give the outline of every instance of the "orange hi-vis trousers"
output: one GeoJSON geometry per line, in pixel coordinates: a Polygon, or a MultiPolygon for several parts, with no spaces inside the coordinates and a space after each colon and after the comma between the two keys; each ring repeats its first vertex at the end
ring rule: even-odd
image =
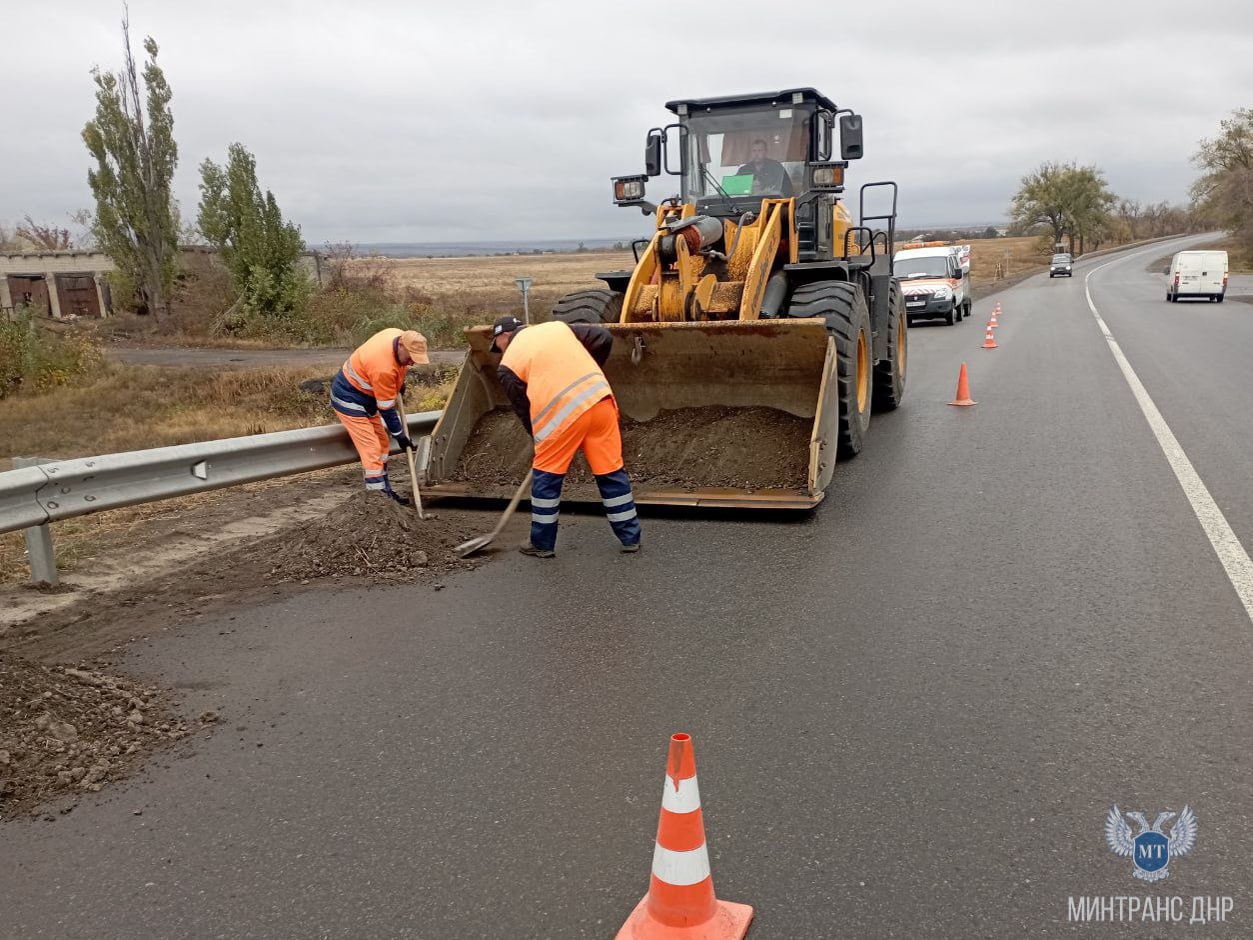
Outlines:
{"type": "Polygon", "coordinates": [[[386,465],[389,458],[390,438],[382,419],[377,414],[373,416],[357,415],[350,416],[336,411],[336,415],[347,430],[358,453],[362,465],[365,485],[368,490],[385,490],[387,477],[386,465]]]}
{"type": "Polygon", "coordinates": [[[623,464],[618,408],[612,397],[605,397],[568,424],[536,444],[531,499],[532,515],[531,544],[538,548],[553,550],[556,543],[562,488],[566,473],[577,450],[582,449],[593,473],[612,529],[624,546],[639,545],[641,530],[628,475],[623,464]]]}
{"type": "Polygon", "coordinates": [[[582,449],[593,474],[602,475],[623,468],[623,462],[618,406],[611,396],[606,396],[565,427],[535,444],[533,469],[565,475],[578,449],[582,449]]]}

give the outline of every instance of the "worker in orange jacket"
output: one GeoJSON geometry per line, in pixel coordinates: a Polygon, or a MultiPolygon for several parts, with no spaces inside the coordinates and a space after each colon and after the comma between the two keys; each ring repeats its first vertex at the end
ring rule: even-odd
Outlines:
{"type": "Polygon", "coordinates": [[[418,331],[389,328],[378,332],[355,350],[339,370],[332,384],[331,403],[340,421],[346,428],[360,457],[366,490],[383,494],[404,505],[410,502],[392,490],[386,468],[390,450],[389,432],[402,450],[415,448],[396,409],[397,399],[402,395],[405,378],[410,365],[429,363],[426,338],[418,331]]]}
{"type": "Polygon", "coordinates": [[[519,550],[532,557],[551,558],[555,553],[562,483],[577,450],[582,450],[595,477],[609,521],[624,553],[639,550],[641,531],[629,479],[624,467],[618,408],[602,368],[612,349],[612,334],[598,326],[552,322],[526,327],[514,317],[501,317],[493,324],[491,350],[502,353],[497,375],[520,421],[534,440],[531,537],[519,550]]]}

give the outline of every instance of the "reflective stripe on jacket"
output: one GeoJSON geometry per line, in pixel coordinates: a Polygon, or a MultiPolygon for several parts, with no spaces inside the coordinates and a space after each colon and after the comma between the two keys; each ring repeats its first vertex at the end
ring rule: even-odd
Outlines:
{"type": "Polygon", "coordinates": [[[531,430],[537,443],[562,430],[597,403],[613,393],[600,366],[568,325],[555,321],[525,328],[516,333],[502,357],[500,365],[514,373],[525,386],[530,408],[531,430]]]}

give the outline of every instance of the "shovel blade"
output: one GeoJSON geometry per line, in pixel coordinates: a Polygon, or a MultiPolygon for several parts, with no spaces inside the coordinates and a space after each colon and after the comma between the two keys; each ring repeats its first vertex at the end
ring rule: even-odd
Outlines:
{"type": "Polygon", "coordinates": [[[488,545],[492,542],[492,536],[487,535],[476,537],[461,544],[454,549],[455,554],[460,558],[464,558],[480,550],[488,545]]]}

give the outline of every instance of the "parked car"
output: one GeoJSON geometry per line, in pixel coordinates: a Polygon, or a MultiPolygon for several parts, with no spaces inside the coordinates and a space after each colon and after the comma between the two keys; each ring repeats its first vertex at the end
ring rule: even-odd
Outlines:
{"type": "Polygon", "coordinates": [[[1229,264],[1227,252],[1222,250],[1192,250],[1175,253],[1168,270],[1167,300],[1174,303],[1181,297],[1202,297],[1215,302],[1222,303],[1227,288],[1229,264]]]}
{"type": "Polygon", "coordinates": [[[970,314],[973,302],[970,293],[970,278],[971,250],[969,245],[947,245],[942,242],[927,243],[909,243],[894,255],[893,266],[904,296],[908,324],[912,326],[919,319],[943,318],[949,326],[970,314]]]}
{"type": "Polygon", "coordinates": [[[1073,276],[1072,268],[1073,264],[1072,256],[1068,253],[1058,253],[1053,255],[1050,266],[1050,278],[1063,275],[1069,277],[1073,276]]]}

